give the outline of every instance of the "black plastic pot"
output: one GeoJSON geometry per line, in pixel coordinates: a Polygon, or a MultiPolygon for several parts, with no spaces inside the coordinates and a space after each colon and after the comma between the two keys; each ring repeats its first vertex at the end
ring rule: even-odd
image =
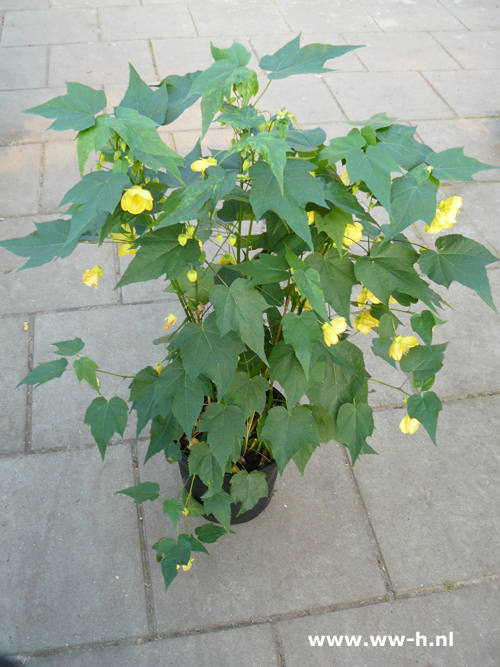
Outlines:
{"type": "MultiPolygon", "coordinates": [[[[254,507],[238,516],[237,515],[241,507],[241,503],[231,503],[231,524],[240,524],[251,520],[263,512],[269,503],[271,499],[278,472],[277,464],[273,461],[260,469],[265,475],[268,487],[268,495],[260,499],[254,507]]],[[[186,489],[190,489],[192,478],[190,477],[188,465],[188,457],[183,453],[183,458],[178,461],[181,475],[186,489]]],[[[207,486],[202,481],[196,475],[192,488],[193,497],[199,502],[203,502],[202,497],[207,490],[207,486]]],[[[230,473],[225,473],[222,489],[230,494],[230,483],[233,475],[230,473]]],[[[211,514],[203,516],[213,523],[218,523],[217,519],[211,514]]]]}

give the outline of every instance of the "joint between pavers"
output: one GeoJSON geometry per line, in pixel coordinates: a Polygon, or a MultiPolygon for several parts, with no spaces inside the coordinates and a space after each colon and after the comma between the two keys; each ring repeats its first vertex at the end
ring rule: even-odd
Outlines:
{"type": "Polygon", "coordinates": [[[152,41],[153,40],[149,39],[148,42],[149,49],[152,61],[153,69],[157,80],[160,80],[157,64],[156,58],[154,52],[152,41]]]}
{"type": "Polygon", "coordinates": [[[447,53],[449,57],[455,61],[457,63],[461,70],[465,70],[465,69],[461,64],[446,47],[446,46],[442,44],[432,32],[428,31],[429,36],[447,53]]]}
{"type": "MultiPolygon", "coordinates": [[[[113,255],[115,278],[115,288],[121,278],[121,268],[118,255],[116,243],[113,248],[113,255]]],[[[119,304],[123,305],[123,296],[122,289],[118,287],[117,291],[118,299],[119,304]]]]}
{"type": "Polygon", "coordinates": [[[437,593],[452,592],[459,589],[482,585],[489,582],[494,582],[500,585],[500,572],[495,572],[484,575],[453,581],[448,581],[443,583],[424,586],[420,588],[411,589],[396,592],[396,599],[401,600],[430,595],[437,593]]]}
{"type": "Polygon", "coordinates": [[[425,77],[425,73],[421,70],[417,70],[417,73],[421,76],[425,83],[430,86],[430,87],[435,93],[452,112],[455,119],[459,119],[460,116],[455,110],[429,80],[425,77]]]}
{"type": "Polygon", "coordinates": [[[287,26],[291,34],[292,33],[294,32],[292,28],[288,22],[285,16],[281,10],[280,5],[275,2],[271,3],[275,6],[279,14],[282,18],[284,22],[287,26]]]}
{"type": "Polygon", "coordinates": [[[272,624],[273,642],[277,658],[278,665],[281,667],[286,667],[284,655],[284,647],[277,627],[275,623],[272,624]]]}
{"type": "Polygon", "coordinates": [[[471,31],[460,19],[460,18],[453,14],[453,13],[450,8],[444,5],[441,1],[442,0],[437,0],[438,3],[448,12],[463,26],[466,31],[471,32],[471,31]]]}
{"type": "Polygon", "coordinates": [[[5,20],[5,16],[6,12],[4,11],[3,10],[0,14],[0,43],[1,45],[1,40],[3,33],[3,29],[5,20]]]}
{"type": "Polygon", "coordinates": [[[99,7],[95,6],[96,12],[96,21],[97,41],[101,43],[101,30],[99,12],[99,7]]]}
{"type": "MultiPolygon", "coordinates": [[[[31,453],[32,439],[33,400],[33,391],[34,387],[32,385],[28,385],[26,395],[25,429],[25,441],[24,454],[31,453]]],[[[28,319],[28,324],[30,335],[28,339],[28,361],[27,359],[28,372],[33,371],[34,349],[35,321],[35,316],[30,316],[28,319]]]]}
{"type": "Polygon", "coordinates": [[[42,199],[43,193],[44,175],[45,163],[45,142],[42,142],[41,147],[40,157],[38,193],[37,194],[37,213],[40,214],[43,212],[43,203],[42,199]]]}
{"type": "Polygon", "coordinates": [[[195,31],[195,35],[198,37],[200,37],[200,35],[198,31],[197,26],[196,24],[189,5],[187,5],[187,10],[189,14],[190,18],[192,22],[193,27],[195,31]]]}
{"type": "Polygon", "coordinates": [[[362,0],[358,0],[358,3],[366,14],[370,17],[383,33],[387,33],[386,32],[383,27],[379,24],[375,17],[371,15],[371,14],[364,6],[362,0]]]}
{"type": "Polygon", "coordinates": [[[323,83],[326,87],[331,96],[341,111],[344,116],[346,121],[348,122],[349,121],[349,117],[337,98],[335,96],[333,92],[326,82],[322,76],[320,76],[320,78],[323,83]]]}
{"type": "Polygon", "coordinates": [[[45,87],[49,89],[49,71],[50,63],[51,49],[51,45],[47,45],[46,56],[45,77],[45,87]]]}

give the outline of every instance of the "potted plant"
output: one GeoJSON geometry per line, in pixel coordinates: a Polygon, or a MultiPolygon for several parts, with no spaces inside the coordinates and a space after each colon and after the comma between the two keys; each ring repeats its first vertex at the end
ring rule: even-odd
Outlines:
{"type": "MultiPolygon", "coordinates": [[[[146,461],[159,453],[180,467],[184,481],[176,498],[161,498],[173,525],[173,537],[162,538],[154,546],[167,588],[180,570],[190,569],[194,552],[207,552],[206,546],[230,531],[231,522],[248,519],[266,506],[276,476],[292,461],[302,473],[315,448],[333,439],[347,447],[353,465],[360,455],[375,453],[367,441],[374,429],[364,357],[356,342],[370,340],[369,351],[400,369],[412,388],[398,387],[408,408],[399,428],[410,435],[422,424],[434,442],[441,402],[431,388],[443,361],[446,344],[432,344],[444,302],[431,284],[448,288],[454,280],[470,288],[494,309],[485,268],[497,258],[475,241],[456,233],[440,234],[454,225],[462,200],[458,195],[438,202],[440,181],[471,180],[475,172],[492,168],[464,155],[460,148],[437,152],[415,140],[415,130],[383,114],[353,124],[350,133],[327,143],[323,129],[301,130],[293,114],[285,109],[269,113],[262,104],[256,72],[247,68],[251,54],[237,42],[228,49],[211,48],[214,62],[207,70],[166,78],[157,86],[148,86],[130,65],[130,86],[113,114],[102,113],[107,101],[103,92],[75,83],[67,83],[67,94],[28,111],[53,119],[52,130],[78,129],[77,151],[82,178],[66,195],[60,205],[72,204],[61,219],[40,223],[30,236],[1,242],[3,247],[28,259],[25,269],[69,255],[79,243],[114,243],[120,256],[133,256],[117,287],[163,277],[180,310],[166,314],[164,336],[158,339],[158,360],[131,378],[129,403],[137,415],[137,436],[150,427],[150,441],[146,461]],[[184,159],[162,141],[156,128],[167,125],[201,99],[202,139],[213,122],[233,130],[233,139],[226,150],[202,153],[200,141],[184,159]],[[408,228],[415,223],[424,226],[431,248],[408,239],[408,228]],[[203,514],[215,520],[189,531],[189,518],[203,514]],[[83,169],[96,150],[98,159],[87,174],[83,169]]],[[[38,385],[72,371],[98,393],[84,416],[103,458],[112,436],[124,433],[130,406],[122,398],[100,396],[98,364],[81,352],[85,344],[79,338],[55,343],[57,359],[37,365],[20,384],[38,385]]],[[[271,81],[298,74],[327,72],[325,62],[358,47],[312,44],[301,48],[298,37],[258,64],[271,81]]],[[[140,502],[161,497],[158,482],[145,482],[121,492],[140,502]]],[[[97,265],[84,272],[83,283],[96,288],[104,269],[97,265]]]]}

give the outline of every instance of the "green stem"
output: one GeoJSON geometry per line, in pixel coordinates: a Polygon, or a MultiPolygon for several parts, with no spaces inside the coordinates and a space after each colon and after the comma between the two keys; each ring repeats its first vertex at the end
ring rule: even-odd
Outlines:
{"type": "Polygon", "coordinates": [[[368,380],[397,390],[400,391],[407,396],[408,396],[412,395],[405,391],[400,387],[386,383],[383,382],[375,379],[369,376],[368,380]]]}

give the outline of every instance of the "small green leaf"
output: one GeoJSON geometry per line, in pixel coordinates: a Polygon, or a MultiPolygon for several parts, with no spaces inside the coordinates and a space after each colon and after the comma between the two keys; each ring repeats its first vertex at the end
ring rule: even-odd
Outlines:
{"type": "Polygon", "coordinates": [[[395,237],[416,221],[421,220],[429,225],[431,224],[436,212],[436,204],[437,188],[435,184],[428,180],[420,183],[410,176],[406,175],[393,180],[391,194],[391,221],[386,232],[385,238],[387,239],[395,237]]]}
{"type": "Polygon", "coordinates": [[[9,239],[0,242],[0,246],[5,248],[14,254],[23,257],[29,257],[28,261],[23,265],[22,269],[38,267],[57,258],[64,258],[73,252],[78,244],[78,239],[71,240],[71,220],[59,219],[35,224],[37,230],[25,237],[9,239]]]}
{"type": "Polygon", "coordinates": [[[315,311],[325,320],[329,319],[325,304],[325,297],[323,291],[319,274],[315,269],[309,268],[304,271],[300,270],[295,271],[294,278],[298,291],[303,298],[307,299],[315,311]]]}
{"type": "Polygon", "coordinates": [[[337,207],[335,207],[323,216],[317,213],[315,216],[316,223],[318,230],[326,233],[329,237],[335,243],[339,257],[343,258],[343,239],[347,224],[353,224],[353,219],[352,214],[347,213],[337,207]]]}
{"type": "Polygon", "coordinates": [[[427,346],[430,346],[432,342],[432,335],[434,326],[440,322],[440,320],[436,321],[437,319],[431,311],[425,310],[420,314],[411,315],[410,322],[412,330],[419,335],[427,346]]]}
{"type": "Polygon", "coordinates": [[[398,319],[389,313],[385,313],[380,317],[379,324],[379,346],[383,346],[396,335],[398,324],[398,319]]]}
{"type": "Polygon", "coordinates": [[[103,91],[94,89],[79,83],[66,83],[67,89],[67,95],[57,97],[39,106],[29,109],[23,112],[39,115],[43,117],[56,119],[48,129],[62,131],[71,129],[82,130],[93,126],[96,122],[95,115],[106,107],[106,97],[103,91]]]}
{"type": "Polygon", "coordinates": [[[178,118],[184,111],[195,103],[201,95],[192,93],[192,86],[195,81],[201,72],[197,71],[193,73],[187,73],[185,76],[171,75],[163,79],[160,85],[166,85],[169,101],[169,103],[165,118],[162,125],[168,125],[178,118]]]}
{"type": "Polygon", "coordinates": [[[235,41],[228,49],[221,49],[214,46],[211,41],[211,53],[214,61],[217,61],[227,59],[237,59],[239,67],[245,67],[251,59],[251,53],[241,44],[235,41]]]}
{"type": "Polygon", "coordinates": [[[391,172],[400,172],[401,170],[397,164],[382,146],[380,143],[375,146],[369,146],[365,152],[360,149],[352,149],[346,156],[346,166],[351,182],[362,181],[366,184],[373,194],[384,207],[390,215],[391,213],[391,172]]]}
{"type": "Polygon", "coordinates": [[[214,543],[221,537],[226,534],[233,533],[233,531],[226,531],[222,526],[216,525],[212,523],[207,523],[195,528],[195,532],[198,538],[201,542],[210,544],[214,543]]]}
{"type": "Polygon", "coordinates": [[[439,412],[442,410],[442,405],[440,400],[434,392],[427,392],[421,395],[415,394],[409,397],[407,404],[409,418],[414,418],[421,422],[434,443],[436,445],[436,431],[439,412]]]}
{"type": "Polygon", "coordinates": [[[100,393],[99,384],[96,374],[99,365],[88,357],[78,357],[73,363],[73,367],[78,380],[81,385],[81,380],[85,380],[88,384],[94,388],[100,393]]]}
{"type": "Polygon", "coordinates": [[[99,397],[93,400],[86,412],[84,423],[90,425],[92,434],[99,448],[103,461],[105,454],[106,448],[115,432],[122,436],[127,425],[128,413],[128,407],[126,401],[114,395],[109,402],[103,397],[99,397]]]}
{"type": "Polygon", "coordinates": [[[63,356],[72,356],[77,354],[83,349],[85,345],[81,339],[77,337],[73,339],[52,344],[57,348],[53,353],[63,356]]]}
{"type": "Polygon", "coordinates": [[[68,364],[68,360],[65,357],[48,362],[42,362],[34,369],[18,384],[16,388],[24,384],[38,386],[52,380],[61,377],[68,364]]]}
{"type": "Polygon", "coordinates": [[[184,506],[181,501],[177,498],[170,499],[164,500],[163,507],[163,515],[168,514],[172,522],[174,530],[177,530],[177,526],[179,517],[183,510],[184,510],[184,506]]]}
{"type": "Polygon", "coordinates": [[[287,400],[287,405],[292,408],[306,392],[312,383],[323,379],[324,372],[324,368],[323,364],[316,364],[310,372],[306,374],[297,358],[293,347],[287,344],[283,341],[281,341],[273,347],[270,357],[270,377],[272,381],[277,380],[284,389],[287,400]]]}
{"type": "Polygon", "coordinates": [[[346,136],[333,139],[326,148],[321,151],[320,158],[322,160],[327,160],[329,165],[333,165],[341,160],[345,159],[346,155],[353,149],[360,149],[364,147],[367,142],[358,130],[354,130],[346,136]]]}
{"type": "Polygon", "coordinates": [[[145,457],[144,464],[153,456],[159,452],[164,451],[167,458],[173,463],[181,459],[182,455],[179,444],[179,440],[184,431],[170,411],[165,418],[159,415],[155,416],[152,421],[150,433],[150,443],[145,457]]]}
{"type": "Polygon", "coordinates": [[[192,535],[184,533],[178,536],[184,538],[190,543],[192,552],[200,552],[204,553],[209,554],[208,550],[203,546],[203,544],[192,535]]]}
{"type": "Polygon", "coordinates": [[[346,256],[340,258],[336,249],[332,248],[324,256],[319,253],[311,253],[305,259],[306,267],[314,269],[319,273],[322,287],[325,299],[334,309],[339,315],[345,317],[348,322],[350,319],[350,303],[352,288],[358,282],[354,273],[354,263],[346,256]]]}
{"type": "Polygon", "coordinates": [[[207,486],[208,490],[205,494],[204,500],[211,495],[213,495],[219,491],[223,481],[224,475],[224,466],[221,467],[213,452],[206,442],[198,442],[191,446],[188,460],[189,466],[189,470],[192,475],[198,475],[203,483],[207,486]]]}
{"type": "Polygon", "coordinates": [[[134,503],[141,503],[147,501],[147,500],[152,501],[156,500],[159,496],[159,492],[160,488],[158,483],[148,482],[144,482],[135,486],[116,492],[117,493],[121,493],[129,496],[134,499],[134,503]]]}
{"type": "Polygon", "coordinates": [[[321,335],[321,330],[315,313],[305,311],[298,315],[294,313],[289,313],[282,319],[283,329],[283,335],[287,344],[293,347],[296,356],[302,366],[307,378],[309,371],[310,361],[314,344],[321,335]]]}
{"type": "Polygon", "coordinates": [[[285,258],[270,254],[262,253],[254,259],[237,264],[237,269],[243,274],[252,278],[251,285],[264,285],[282,282],[290,277],[288,264],[285,258]]]}
{"type": "Polygon", "coordinates": [[[284,169],[287,162],[287,154],[289,147],[287,143],[269,132],[263,132],[254,136],[252,135],[245,137],[235,144],[232,151],[251,150],[256,151],[259,155],[269,166],[279,185],[281,192],[285,191],[284,190],[283,180],[284,176],[284,169]]]}
{"type": "Polygon", "coordinates": [[[223,397],[224,403],[236,405],[242,409],[245,419],[256,413],[261,414],[265,405],[267,392],[269,391],[269,384],[263,376],[259,375],[250,378],[248,374],[244,372],[237,372],[233,376],[231,381],[223,397]]]}
{"type": "Polygon", "coordinates": [[[138,437],[149,421],[158,415],[166,416],[170,409],[170,405],[168,402],[160,403],[155,396],[155,388],[160,379],[157,373],[152,367],[148,367],[139,371],[130,384],[130,396],[129,400],[133,402],[132,409],[137,411],[137,426],[136,433],[138,437]]]}
{"type": "Polygon", "coordinates": [[[310,444],[306,444],[293,456],[293,460],[297,466],[297,467],[302,476],[303,475],[307,464],[317,447],[310,444]]]}
{"type": "Polygon", "coordinates": [[[339,409],[337,417],[337,426],[344,441],[350,452],[353,466],[366,443],[366,438],[372,434],[374,426],[372,413],[372,409],[367,403],[344,403],[339,409]]]}
{"type": "Polygon", "coordinates": [[[472,177],[476,172],[493,169],[497,169],[498,167],[489,165],[482,163],[476,159],[465,156],[463,148],[451,148],[438,153],[431,152],[426,158],[426,162],[433,167],[432,175],[438,180],[475,181],[472,177]]]}
{"type": "Polygon", "coordinates": [[[169,101],[166,85],[163,83],[154,91],[143,81],[134,68],[129,62],[129,85],[124,97],[119,106],[123,108],[127,108],[135,110],[141,115],[149,118],[159,125],[163,124],[169,101]]]}
{"type": "Polygon", "coordinates": [[[93,151],[99,151],[113,137],[113,132],[107,124],[107,120],[110,116],[106,114],[97,117],[94,125],[78,133],[77,154],[81,178],[84,174],[84,169],[89,157],[93,151]]]}
{"type": "Polygon", "coordinates": [[[206,409],[198,423],[197,427],[199,432],[208,434],[207,438],[210,448],[218,462],[223,471],[234,449],[236,438],[246,436],[246,424],[243,412],[237,405],[225,405],[221,403],[211,403],[206,409]]]}
{"type": "Polygon", "coordinates": [[[226,531],[229,531],[229,529],[231,518],[231,506],[232,500],[230,495],[221,489],[218,493],[208,498],[204,499],[204,506],[207,514],[213,514],[217,521],[223,526],[226,531]]]}
{"type": "Polygon", "coordinates": [[[391,126],[394,122],[398,120],[397,118],[389,118],[385,112],[373,115],[372,117],[366,120],[360,121],[348,121],[349,125],[366,127],[367,126],[371,126],[375,130],[391,126]]]}
{"type": "Polygon", "coordinates": [[[319,437],[316,424],[310,410],[303,406],[294,407],[290,412],[283,407],[273,407],[269,412],[262,431],[262,438],[268,440],[272,443],[272,452],[281,474],[290,459],[307,444],[313,445],[319,445],[319,437]]]}
{"type": "MultiPolygon", "coordinates": [[[[414,169],[423,162],[428,154],[432,153],[431,149],[415,140],[413,136],[415,134],[416,128],[396,124],[391,126],[387,130],[377,133],[377,137],[383,145],[388,154],[394,159],[396,163],[408,171],[414,169]]],[[[429,173],[426,169],[426,165],[423,163],[422,167],[426,172],[426,178],[421,180],[427,180],[429,173]]]]}
{"type": "Polygon", "coordinates": [[[406,373],[413,373],[413,378],[418,381],[423,381],[434,375],[441,369],[443,364],[444,352],[448,343],[438,345],[432,345],[427,347],[419,346],[410,349],[402,358],[400,362],[401,370],[406,373]]]}
{"type": "Polygon", "coordinates": [[[232,477],[231,482],[231,494],[232,498],[235,503],[241,503],[241,507],[238,513],[238,516],[251,509],[256,505],[260,498],[265,497],[269,494],[268,484],[264,473],[260,471],[253,471],[249,473],[245,470],[241,470],[232,477]]]}

